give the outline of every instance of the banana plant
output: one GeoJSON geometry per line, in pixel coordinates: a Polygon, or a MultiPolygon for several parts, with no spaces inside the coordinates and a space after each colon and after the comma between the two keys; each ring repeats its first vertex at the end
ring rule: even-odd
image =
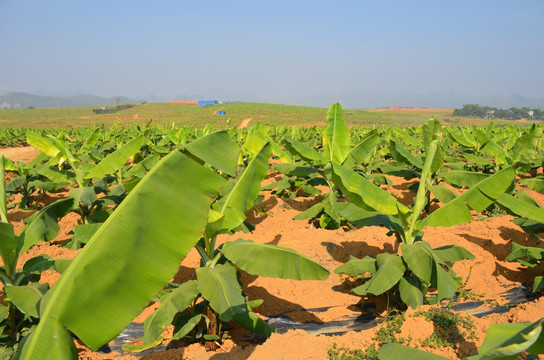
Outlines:
{"type": "Polygon", "coordinates": [[[475,129],[472,134],[465,128],[460,132],[450,128],[449,134],[453,141],[462,147],[460,154],[466,161],[471,170],[481,170],[488,173],[492,171],[496,172],[503,168],[515,165],[518,173],[524,173],[531,169],[542,165],[542,156],[541,147],[544,127],[534,124],[525,132],[518,128],[507,128],[499,133],[499,136],[493,133],[491,124],[485,132],[480,129],[475,129]],[[508,131],[508,136],[503,135],[508,131]]]}
{"type": "MultiPolygon", "coordinates": [[[[480,347],[478,353],[464,358],[464,360],[491,360],[495,359],[508,360],[516,360],[522,352],[527,352],[527,359],[537,359],[537,355],[544,354],[544,334],[543,330],[544,318],[531,323],[520,323],[494,324],[490,325],[485,337],[484,341],[480,347]]],[[[383,360],[403,360],[407,359],[430,360],[450,360],[449,358],[434,354],[407,346],[396,343],[383,345],[378,354],[378,359],[383,360]]]]}
{"type": "MultiPolygon", "coordinates": [[[[201,258],[200,267],[196,269],[196,279],[177,285],[176,289],[161,299],[161,306],[144,322],[144,337],[140,346],[124,346],[127,350],[142,351],[155,345],[163,340],[161,334],[168,325],[173,324],[176,329],[171,339],[175,340],[185,337],[203,341],[208,349],[212,350],[219,346],[223,338],[223,323],[233,321],[253,332],[268,336],[276,330],[252,312],[263,300],[251,300],[244,294],[238,269],[254,275],[299,280],[328,278],[329,272],[319,264],[295,251],[284,247],[255,243],[250,240],[239,239],[216,246],[217,236],[221,234],[229,234],[236,229],[242,229],[246,214],[255,203],[261,187],[260,183],[268,172],[268,162],[272,146],[266,141],[238,177],[230,179],[221,196],[212,206],[204,235],[195,246],[201,258]]],[[[207,156],[205,163],[223,161],[223,153],[213,152],[208,149],[199,156],[207,156]]],[[[236,149],[237,145],[229,139],[224,139],[222,143],[215,141],[215,145],[225,149],[225,153],[233,153],[227,148],[236,149]]]]}
{"type": "Polygon", "coordinates": [[[55,270],[62,273],[71,260],[67,259],[53,259],[45,255],[40,255],[28,260],[21,269],[16,267],[20,254],[26,251],[33,245],[42,241],[49,241],[57,235],[60,229],[57,223],[71,208],[71,201],[67,200],[47,206],[28,219],[25,226],[19,234],[15,234],[13,226],[8,220],[5,180],[5,172],[6,164],[10,164],[4,156],[0,156],[0,254],[3,264],[0,268],[0,281],[3,286],[4,301],[0,305],[0,344],[11,347],[18,343],[26,332],[36,325],[39,316],[37,304],[50,287],[47,283],[42,284],[38,283],[42,271],[49,270],[55,270]]]}
{"type": "Polygon", "coordinates": [[[334,162],[330,170],[332,180],[351,203],[343,203],[339,209],[340,214],[357,226],[378,225],[386,226],[396,237],[400,245],[396,254],[383,253],[374,258],[368,256],[362,259],[352,258],[345,264],[336,269],[337,273],[353,276],[371,273],[371,276],[364,284],[353,289],[354,293],[361,295],[371,294],[378,295],[391,290],[399,294],[402,301],[413,308],[423,304],[425,300],[434,301],[453,297],[457,288],[455,274],[449,264],[465,259],[472,259],[473,255],[465,249],[456,245],[433,248],[428,242],[422,241],[424,226],[447,227],[473,220],[469,207],[479,212],[487,207],[509,188],[515,176],[515,171],[511,166],[481,181],[458,197],[446,188],[432,185],[432,169],[438,166],[435,156],[443,133],[440,124],[432,118],[422,127],[426,144],[425,159],[416,196],[411,208],[405,206],[388,193],[353,171],[334,162]],[[443,202],[443,206],[429,214],[424,212],[429,198],[430,191],[443,202]],[[430,289],[437,289],[436,298],[425,298],[430,289]]]}
{"type": "MultiPolygon", "coordinates": [[[[520,217],[511,220],[516,224],[523,228],[524,231],[534,234],[544,232],[544,209],[538,205],[534,199],[525,192],[520,190],[515,193],[516,196],[506,194],[502,194],[498,199],[498,204],[509,212],[520,217]]],[[[544,270],[544,249],[537,247],[523,246],[512,241],[512,248],[510,253],[505,260],[508,261],[516,261],[525,266],[532,267],[538,267],[544,270]]],[[[544,289],[544,276],[535,276],[533,283],[532,291],[537,292],[544,289]]]]}
{"type": "MultiPolygon", "coordinates": [[[[125,165],[128,159],[134,156],[140,149],[145,141],[145,134],[137,137],[123,145],[119,144],[118,148],[105,156],[95,164],[84,162],[78,156],[81,152],[88,151],[97,143],[101,129],[96,129],[86,140],[78,151],[77,151],[63,139],[52,137],[45,138],[33,133],[27,133],[27,142],[50,158],[47,164],[39,165],[36,171],[44,176],[55,180],[68,182],[75,179],[75,186],[69,190],[69,196],[73,201],[72,211],[80,216],[78,232],[92,234],[98,227],[94,224],[104,222],[125,197],[126,189],[123,184],[126,183],[131,190],[142,177],[134,176],[129,180],[125,180],[125,165]],[[63,168],[64,161],[70,165],[70,172],[63,168]],[[112,182],[117,182],[117,186],[110,186],[112,182]],[[99,197],[100,192],[106,196],[99,197]]],[[[89,238],[87,235],[83,240],[74,238],[66,245],[75,250],[83,246],[89,238]]],[[[158,159],[153,157],[154,162],[149,161],[139,167],[140,172],[134,171],[134,174],[141,173],[151,168],[158,159]]]]}
{"type": "Polygon", "coordinates": [[[8,159],[4,159],[4,165],[5,171],[9,171],[18,175],[9,182],[6,187],[6,192],[9,194],[21,194],[21,199],[18,204],[20,209],[28,209],[38,206],[34,204],[33,195],[37,190],[44,192],[52,192],[60,189],[68,185],[69,183],[61,180],[57,182],[53,181],[39,171],[41,164],[45,157],[41,154],[29,163],[18,161],[15,163],[8,159]]]}
{"type": "Polygon", "coordinates": [[[91,348],[96,350],[119,334],[175,274],[181,261],[202,235],[205,228],[211,203],[225,184],[225,179],[177,151],[162,159],[134,189],[99,229],[58,280],[38,304],[39,322],[35,329],[22,340],[16,359],[23,360],[38,359],[77,360],[77,353],[71,334],[75,335],[91,348]]]}
{"type": "Polygon", "coordinates": [[[511,221],[518,225],[526,232],[532,234],[536,234],[544,232],[544,209],[528,194],[522,190],[517,190],[512,195],[508,194],[504,194],[499,197],[497,203],[504,209],[510,213],[519,216],[511,221]]]}
{"type": "MultiPolygon", "coordinates": [[[[302,165],[276,169],[280,171],[285,171],[285,175],[301,173],[305,175],[306,182],[304,185],[311,186],[318,183],[325,184],[329,187],[329,192],[325,194],[322,201],[294,217],[294,219],[299,220],[319,218],[321,227],[338,228],[342,219],[338,213],[336,205],[341,195],[329,175],[328,169],[335,163],[363,172],[363,168],[359,165],[368,163],[375,154],[375,149],[380,141],[379,136],[376,131],[372,131],[353,147],[349,129],[345,124],[340,104],[336,103],[330,106],[326,118],[327,125],[322,136],[323,153],[295,139],[286,137],[282,140],[286,151],[301,159],[302,165]]],[[[309,190],[304,190],[307,194],[309,190]]]]}
{"type": "MultiPolygon", "coordinates": [[[[532,267],[539,267],[544,273],[544,249],[539,247],[535,247],[525,246],[519,244],[515,242],[512,242],[511,247],[511,252],[504,261],[516,261],[525,266],[532,267]]],[[[533,283],[532,292],[536,293],[544,288],[544,276],[535,276],[533,283]]]]}

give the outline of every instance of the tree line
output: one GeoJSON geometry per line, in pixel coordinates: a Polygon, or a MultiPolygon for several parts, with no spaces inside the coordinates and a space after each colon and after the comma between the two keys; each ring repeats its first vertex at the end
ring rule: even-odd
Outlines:
{"type": "Polygon", "coordinates": [[[492,118],[512,120],[525,119],[544,119],[544,111],[538,108],[522,107],[520,108],[516,107],[512,107],[508,109],[499,109],[494,107],[482,106],[475,104],[466,104],[460,109],[455,109],[453,115],[456,116],[470,116],[484,118],[492,118]]]}
{"type": "Polygon", "coordinates": [[[129,109],[135,106],[132,104],[124,104],[122,105],[118,105],[111,107],[107,107],[97,108],[92,110],[94,114],[106,114],[115,113],[119,111],[129,109]]]}

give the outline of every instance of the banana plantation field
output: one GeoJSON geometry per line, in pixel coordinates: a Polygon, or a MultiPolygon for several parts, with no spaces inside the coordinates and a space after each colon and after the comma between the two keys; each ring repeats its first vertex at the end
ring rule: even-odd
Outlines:
{"type": "MultiPolygon", "coordinates": [[[[110,113],[94,112],[103,109],[90,107],[70,108],[20,109],[0,110],[0,128],[11,128],[12,138],[16,138],[20,132],[16,128],[32,128],[40,132],[51,127],[60,128],[68,128],[106,124],[110,125],[153,121],[154,124],[169,124],[174,123],[180,126],[201,127],[212,125],[218,129],[225,129],[229,123],[240,124],[244,119],[252,124],[257,122],[267,125],[302,125],[306,126],[317,125],[324,126],[327,110],[323,108],[272,104],[239,102],[200,106],[188,104],[164,103],[134,104],[118,111],[113,107],[105,107],[105,110],[114,110],[110,113]],[[224,116],[217,113],[225,111],[224,116]]],[[[398,126],[413,126],[421,124],[431,117],[435,117],[445,124],[462,125],[475,125],[488,124],[490,120],[453,116],[453,109],[403,108],[383,108],[370,110],[345,110],[343,115],[348,126],[367,126],[388,124],[398,126]]],[[[518,122],[499,120],[494,120],[498,124],[510,124],[518,122]]],[[[4,145],[4,137],[0,137],[0,145],[4,145]]]]}
{"type": "MultiPolygon", "coordinates": [[[[0,305],[0,358],[31,359],[512,359],[544,359],[544,162],[543,125],[502,123],[467,126],[445,119],[446,111],[435,110],[437,118],[411,120],[411,113],[388,115],[391,123],[404,116],[406,127],[390,126],[388,121],[364,127],[358,125],[353,111],[344,113],[338,103],[326,110],[306,108],[316,126],[285,126],[306,123],[293,115],[277,115],[278,119],[297,118],[275,126],[272,111],[267,122],[255,117],[237,129],[230,121],[198,127],[175,122],[174,116],[163,123],[123,121],[107,126],[41,127],[0,129],[0,175],[0,243],[2,298],[0,305]]],[[[239,107],[240,115],[233,124],[248,117],[239,107]]],[[[391,114],[394,109],[373,112],[391,114]]]]}

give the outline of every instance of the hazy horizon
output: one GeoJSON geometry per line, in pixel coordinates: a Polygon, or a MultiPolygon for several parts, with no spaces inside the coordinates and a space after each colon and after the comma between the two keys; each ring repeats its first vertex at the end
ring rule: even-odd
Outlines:
{"type": "Polygon", "coordinates": [[[349,102],[357,101],[357,97],[377,94],[404,95],[408,99],[427,94],[447,97],[498,98],[515,94],[531,98],[544,98],[544,67],[540,65],[544,50],[540,45],[544,27],[544,3],[540,1],[460,1],[452,3],[421,1],[414,4],[401,1],[344,1],[331,4],[325,1],[304,1],[267,3],[243,1],[197,3],[168,1],[157,3],[134,1],[129,3],[97,1],[90,3],[63,1],[42,2],[32,0],[23,2],[2,2],[0,6],[3,16],[0,31],[4,51],[0,61],[0,90],[18,91],[46,95],[92,94],[107,97],[121,95],[136,99],[154,97],[166,100],[187,97],[195,97],[308,105],[327,104],[349,98],[349,102]]]}

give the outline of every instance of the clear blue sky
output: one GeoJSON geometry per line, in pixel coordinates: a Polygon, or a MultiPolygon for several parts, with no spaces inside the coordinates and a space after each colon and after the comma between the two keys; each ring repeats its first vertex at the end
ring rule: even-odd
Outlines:
{"type": "Polygon", "coordinates": [[[479,96],[504,96],[516,93],[528,97],[544,97],[544,0],[434,1],[181,1],[132,1],[0,0],[0,90],[68,94],[78,91],[109,97],[119,95],[142,98],[152,94],[169,100],[181,96],[272,102],[303,102],[336,100],[341,94],[363,92],[420,94],[449,92],[479,96]]]}

